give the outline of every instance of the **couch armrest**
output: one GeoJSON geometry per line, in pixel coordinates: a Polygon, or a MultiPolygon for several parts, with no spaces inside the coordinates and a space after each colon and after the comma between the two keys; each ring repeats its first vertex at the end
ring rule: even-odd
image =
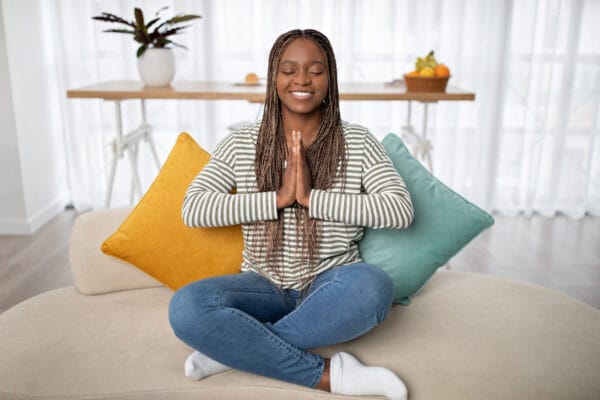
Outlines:
{"type": "Polygon", "coordinates": [[[69,254],[71,270],[78,290],[85,294],[101,294],[133,289],[163,286],[158,281],[130,264],[101,252],[101,246],[105,239],[115,232],[129,214],[131,210],[127,208],[92,210],[82,214],[75,220],[70,239],[69,254]]]}

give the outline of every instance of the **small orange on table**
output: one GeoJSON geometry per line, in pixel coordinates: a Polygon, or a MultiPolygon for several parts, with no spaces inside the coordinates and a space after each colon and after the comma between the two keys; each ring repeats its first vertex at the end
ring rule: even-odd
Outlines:
{"type": "Polygon", "coordinates": [[[449,77],[450,75],[450,71],[448,67],[444,64],[437,64],[435,68],[434,69],[434,75],[437,77],[449,77]]]}
{"type": "Polygon", "coordinates": [[[244,81],[247,84],[256,84],[259,82],[259,78],[257,74],[255,73],[249,73],[247,74],[246,75],[244,81]]]}

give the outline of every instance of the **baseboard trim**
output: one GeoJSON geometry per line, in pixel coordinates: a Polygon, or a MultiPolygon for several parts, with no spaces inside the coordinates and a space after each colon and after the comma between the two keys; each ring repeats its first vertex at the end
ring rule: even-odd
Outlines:
{"type": "Polygon", "coordinates": [[[18,220],[6,219],[0,220],[0,235],[28,235],[33,233],[65,209],[65,207],[69,202],[69,198],[68,193],[64,193],[43,208],[39,210],[26,220],[18,220]]]}

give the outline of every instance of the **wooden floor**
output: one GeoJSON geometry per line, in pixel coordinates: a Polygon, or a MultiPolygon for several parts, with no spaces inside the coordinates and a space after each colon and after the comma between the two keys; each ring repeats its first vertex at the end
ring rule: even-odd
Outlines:
{"type": "Polygon", "coordinates": [[[9,235],[0,235],[0,313],[20,302],[28,298],[43,292],[57,288],[74,285],[74,281],[70,271],[68,257],[68,243],[71,229],[77,215],[74,210],[66,210],[38,230],[35,234],[15,236],[9,235]]]}
{"type": "MultiPolygon", "coordinates": [[[[536,216],[530,218],[497,216],[495,225],[480,235],[452,259],[449,266],[450,270],[475,272],[512,278],[556,289],[600,309],[600,218],[587,217],[578,221],[562,216],[551,218],[536,216]]],[[[30,297],[45,291],[74,284],[68,264],[68,240],[72,225],[77,215],[73,210],[67,210],[59,215],[32,236],[0,236],[0,313],[30,297]]]]}

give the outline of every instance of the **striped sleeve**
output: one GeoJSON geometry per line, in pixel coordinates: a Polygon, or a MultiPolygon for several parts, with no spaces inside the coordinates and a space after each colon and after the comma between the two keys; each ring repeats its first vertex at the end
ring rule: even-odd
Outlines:
{"type": "Polygon", "coordinates": [[[410,225],[414,216],[411,198],[402,178],[393,166],[383,147],[368,131],[365,136],[365,143],[363,157],[363,172],[361,185],[364,193],[358,194],[349,194],[313,189],[310,196],[309,213],[311,217],[325,220],[375,228],[392,228],[397,229],[404,228],[410,225]]]}
{"type": "Polygon", "coordinates": [[[223,140],[216,149],[209,162],[195,178],[189,186],[185,195],[182,210],[182,219],[187,226],[194,227],[214,227],[240,224],[273,219],[277,219],[276,192],[238,193],[232,195],[231,191],[237,188],[234,166],[236,148],[237,144],[233,133],[223,140]]]}

